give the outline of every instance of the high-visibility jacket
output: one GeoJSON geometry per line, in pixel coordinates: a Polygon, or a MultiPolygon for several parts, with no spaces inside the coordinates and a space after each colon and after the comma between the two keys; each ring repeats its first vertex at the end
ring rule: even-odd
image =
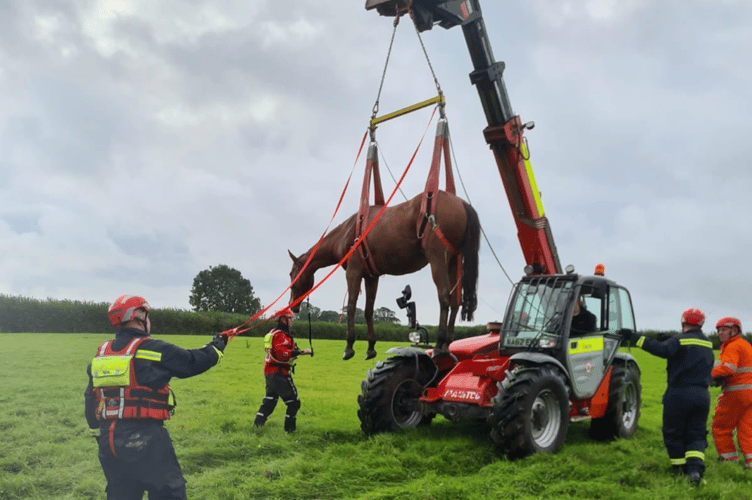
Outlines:
{"type": "Polygon", "coordinates": [[[652,354],[667,359],[667,387],[678,388],[692,386],[708,387],[713,382],[710,375],[714,359],[711,341],[704,335],[700,329],[696,328],[674,335],[663,341],[642,336],[637,339],[636,346],[652,354]]]}
{"type": "Polygon", "coordinates": [[[752,346],[745,339],[738,335],[736,335],[722,344],[720,350],[720,355],[712,371],[712,378],[723,378],[723,392],[743,390],[752,390],[752,346]]]}
{"type": "Polygon", "coordinates": [[[91,368],[92,382],[97,401],[96,416],[98,420],[144,419],[159,420],[166,420],[170,418],[174,406],[168,383],[156,390],[140,384],[136,381],[134,359],[158,360],[161,353],[145,350],[139,350],[139,346],[151,337],[135,337],[122,349],[116,352],[112,348],[112,340],[106,342],[99,347],[97,355],[92,362],[91,368]]]}
{"type": "MultiPolygon", "coordinates": [[[[135,381],[138,386],[145,386],[157,394],[168,385],[172,377],[187,378],[203,373],[218,363],[222,354],[213,341],[198,349],[185,349],[170,343],[149,337],[147,333],[139,329],[126,327],[118,330],[115,338],[110,345],[115,352],[125,351],[135,339],[141,339],[136,350],[130,350],[133,357],[130,363],[125,364],[130,370],[127,385],[131,383],[131,376],[135,376],[135,381]]],[[[94,430],[107,423],[96,416],[102,412],[98,408],[98,398],[102,394],[94,385],[94,378],[92,372],[92,363],[87,368],[88,384],[84,394],[86,420],[90,429],[94,430]]],[[[114,382],[97,383],[100,387],[113,386],[114,382]]],[[[118,384],[126,384],[123,379],[118,384]]],[[[167,401],[171,406],[174,401],[167,401]]]]}
{"type": "Polygon", "coordinates": [[[295,353],[298,347],[290,333],[280,329],[273,329],[266,335],[264,340],[265,356],[264,374],[268,375],[273,373],[280,372],[284,375],[288,375],[294,363],[295,353]]]}

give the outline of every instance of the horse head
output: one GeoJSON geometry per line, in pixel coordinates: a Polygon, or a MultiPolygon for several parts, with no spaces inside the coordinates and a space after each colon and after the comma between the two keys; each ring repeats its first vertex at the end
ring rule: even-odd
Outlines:
{"type": "MultiPolygon", "coordinates": [[[[292,284],[290,288],[291,294],[289,303],[291,304],[301,296],[311,290],[314,284],[314,272],[310,270],[310,266],[306,268],[297,280],[293,284],[292,282],[296,277],[305,263],[307,258],[307,254],[304,254],[299,257],[297,257],[288,250],[288,253],[293,261],[293,265],[290,274],[290,279],[292,284]]],[[[296,314],[300,309],[300,303],[291,308],[296,314]]]]}

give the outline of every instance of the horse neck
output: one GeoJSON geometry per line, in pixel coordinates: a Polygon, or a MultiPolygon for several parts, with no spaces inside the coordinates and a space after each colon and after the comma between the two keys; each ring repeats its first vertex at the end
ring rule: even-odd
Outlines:
{"type": "Polygon", "coordinates": [[[347,247],[342,244],[342,231],[336,231],[341,228],[339,226],[333,230],[323,239],[318,247],[313,247],[300,258],[304,262],[307,260],[311,253],[315,251],[308,268],[312,272],[321,268],[337,264],[346,252],[347,247]]]}

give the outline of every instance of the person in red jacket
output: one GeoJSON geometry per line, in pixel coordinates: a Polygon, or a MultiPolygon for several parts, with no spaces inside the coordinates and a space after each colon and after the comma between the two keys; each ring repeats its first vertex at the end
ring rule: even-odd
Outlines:
{"type": "Polygon", "coordinates": [[[722,393],[719,397],[712,422],[712,431],[715,444],[720,460],[726,462],[738,462],[738,453],[733,440],[733,433],[736,428],[737,440],[745,459],[745,468],[752,470],[752,346],[741,335],[741,323],[739,319],[731,317],[724,317],[719,320],[716,326],[721,343],[720,355],[712,371],[713,379],[722,386],[722,393]]]}
{"type": "Polygon", "coordinates": [[[295,358],[304,354],[311,354],[311,350],[299,350],[293,338],[291,328],[294,315],[291,309],[287,307],[277,312],[274,317],[277,318],[277,326],[266,335],[264,340],[265,354],[265,360],[264,371],[266,387],[266,393],[261,405],[255,417],[254,426],[259,427],[263,426],[276,407],[279,397],[285,402],[286,408],[284,430],[289,433],[296,431],[296,416],[301,404],[291,373],[293,368],[295,358]]]}
{"type": "Polygon", "coordinates": [[[109,321],[117,330],[115,338],[102,344],[87,370],[89,382],[84,394],[86,421],[99,446],[99,459],[107,481],[106,496],[108,500],[140,500],[146,490],[150,498],[186,500],[186,482],[183,476],[168,432],[163,423],[173,414],[175,403],[169,384],[171,377],[186,378],[201,374],[216,365],[222,357],[228,339],[226,334],[217,334],[210,343],[199,349],[187,350],[167,342],[151,338],[150,306],[143,297],[123,295],[115,300],[108,310],[109,321]]]}

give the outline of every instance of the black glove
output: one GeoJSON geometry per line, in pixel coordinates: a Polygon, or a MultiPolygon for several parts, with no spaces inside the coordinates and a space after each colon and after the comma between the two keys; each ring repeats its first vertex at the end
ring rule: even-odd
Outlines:
{"type": "Polygon", "coordinates": [[[725,377],[714,377],[713,380],[713,386],[719,387],[723,385],[725,381],[725,377]]]}
{"type": "Polygon", "coordinates": [[[291,357],[294,358],[300,356],[302,353],[303,352],[298,349],[295,349],[291,351],[291,357]]]}
{"type": "Polygon", "coordinates": [[[633,330],[626,328],[620,329],[617,333],[621,335],[624,340],[628,342],[634,340],[639,337],[632,331],[633,330]]]}
{"type": "Polygon", "coordinates": [[[226,334],[216,333],[213,338],[209,345],[211,345],[219,350],[223,352],[227,344],[228,340],[228,336],[226,334]]]}

